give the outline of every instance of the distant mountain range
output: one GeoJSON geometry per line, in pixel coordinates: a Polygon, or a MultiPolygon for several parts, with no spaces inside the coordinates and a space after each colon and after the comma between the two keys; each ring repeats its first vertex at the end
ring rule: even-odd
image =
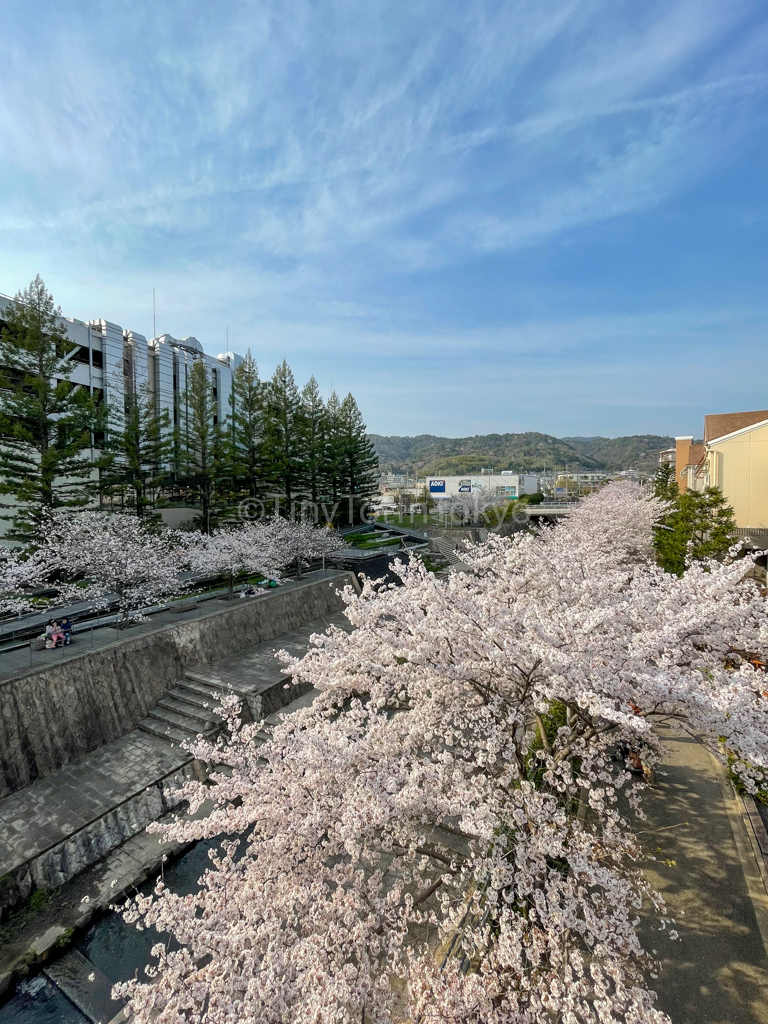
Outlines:
{"type": "Polygon", "coordinates": [[[658,466],[658,452],[675,444],[672,437],[653,435],[637,435],[614,438],[598,437],[570,437],[560,438],[535,432],[479,435],[465,438],[448,438],[431,435],[419,435],[414,437],[369,435],[379,457],[381,470],[418,475],[478,473],[483,469],[541,472],[546,470],[601,471],[613,472],[630,468],[651,473],[658,466]]]}

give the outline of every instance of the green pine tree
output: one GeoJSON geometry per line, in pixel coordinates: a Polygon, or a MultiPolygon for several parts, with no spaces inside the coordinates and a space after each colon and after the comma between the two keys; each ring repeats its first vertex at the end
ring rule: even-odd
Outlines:
{"type": "Polygon", "coordinates": [[[334,390],[327,401],[325,410],[326,438],[321,489],[325,496],[323,504],[324,519],[338,524],[343,513],[344,497],[347,493],[346,484],[345,433],[340,401],[334,390]]]}
{"type": "Polygon", "coordinates": [[[733,511],[718,488],[709,487],[702,491],[687,490],[684,494],[678,491],[675,484],[659,475],[656,482],[656,496],[672,502],[670,509],[661,520],[655,532],[655,546],[659,563],[666,571],[682,576],[685,571],[688,559],[701,560],[712,558],[723,558],[735,541],[735,519],[733,511]]]}
{"type": "Polygon", "coordinates": [[[264,460],[264,429],[265,425],[264,386],[259,378],[257,365],[249,349],[242,363],[238,365],[234,373],[230,401],[230,414],[228,434],[231,446],[232,475],[235,493],[239,496],[257,497],[263,490],[264,460]]]}
{"type": "Polygon", "coordinates": [[[71,383],[74,366],[67,357],[76,347],[66,336],[61,311],[38,274],[27,289],[20,291],[4,313],[5,325],[0,336],[0,492],[6,499],[0,505],[12,511],[12,527],[7,537],[26,543],[34,539],[47,512],[55,507],[84,505],[97,487],[92,451],[92,435],[104,428],[106,410],[95,401],[86,387],[71,383]]]}
{"type": "Polygon", "coordinates": [[[132,371],[124,380],[125,398],[122,412],[113,408],[105,445],[106,462],[102,471],[102,494],[109,497],[119,497],[123,507],[132,509],[139,518],[146,518],[154,508],[161,489],[169,475],[169,465],[173,455],[173,436],[167,409],[158,412],[154,395],[147,384],[138,383],[132,371]]]}
{"type": "Polygon", "coordinates": [[[656,497],[666,501],[672,501],[676,500],[680,493],[675,478],[675,470],[674,466],[668,463],[664,463],[659,466],[654,479],[654,493],[656,497]]]}
{"type": "Polygon", "coordinates": [[[366,427],[356,402],[350,392],[343,401],[340,408],[343,441],[345,484],[347,495],[351,496],[352,517],[354,522],[360,522],[367,501],[377,490],[376,476],[378,469],[378,458],[366,431],[366,427]]]}
{"type": "Polygon", "coordinates": [[[177,435],[178,467],[180,482],[194,493],[200,507],[200,527],[203,532],[210,533],[215,523],[218,510],[218,491],[224,459],[222,432],[216,421],[216,404],[209,372],[202,360],[196,360],[191,367],[184,395],[184,417],[177,435]]]}
{"type": "Polygon", "coordinates": [[[728,504],[720,489],[715,487],[709,487],[697,495],[697,510],[698,514],[692,539],[693,543],[693,556],[696,560],[710,558],[722,559],[736,541],[736,524],[734,510],[728,504]]]}
{"type": "Polygon", "coordinates": [[[268,465],[267,478],[270,486],[280,497],[283,508],[289,515],[294,501],[307,494],[307,467],[304,446],[303,412],[301,400],[292,371],[285,360],[277,368],[267,387],[266,398],[265,434],[268,465]]]}
{"type": "Polygon", "coordinates": [[[303,441],[302,452],[306,468],[306,487],[310,501],[318,508],[329,496],[326,492],[326,467],[328,456],[328,418],[325,404],[322,399],[316,379],[313,375],[301,392],[303,441]]]}

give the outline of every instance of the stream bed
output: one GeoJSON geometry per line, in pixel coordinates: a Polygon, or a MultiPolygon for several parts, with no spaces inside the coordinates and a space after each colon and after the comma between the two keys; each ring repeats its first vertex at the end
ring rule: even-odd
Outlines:
{"type": "MultiPolygon", "coordinates": [[[[118,913],[111,912],[95,920],[88,930],[60,960],[52,961],[42,972],[18,985],[15,996],[0,1008],[0,1024],[107,1024],[119,1012],[120,1004],[111,1002],[108,991],[113,983],[143,976],[143,969],[150,959],[150,950],[160,937],[154,930],[138,931],[134,926],[126,924],[118,913]],[[109,1017],[99,1010],[108,1007],[109,1017]],[[75,969],[62,969],[68,965],[75,969]]],[[[164,878],[169,887],[182,896],[197,891],[199,880],[209,863],[208,851],[219,844],[215,841],[201,841],[164,867],[164,878]]],[[[157,874],[140,886],[141,893],[150,893],[156,880],[157,874]]]]}

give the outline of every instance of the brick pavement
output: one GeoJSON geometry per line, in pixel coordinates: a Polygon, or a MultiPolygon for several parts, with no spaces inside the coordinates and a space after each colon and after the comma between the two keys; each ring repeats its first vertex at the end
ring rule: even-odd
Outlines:
{"type": "Polygon", "coordinates": [[[95,751],[27,787],[0,800],[0,877],[44,852],[138,793],[191,760],[189,753],[161,739],[135,729],[126,736],[95,751]]]}

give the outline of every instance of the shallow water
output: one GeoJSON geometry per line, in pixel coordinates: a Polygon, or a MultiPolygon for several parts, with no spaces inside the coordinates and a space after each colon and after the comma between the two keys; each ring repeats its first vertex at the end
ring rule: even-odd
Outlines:
{"type": "MultiPolygon", "coordinates": [[[[111,913],[94,923],[83,939],[76,947],[113,982],[123,981],[135,976],[143,978],[143,968],[150,960],[150,949],[164,937],[153,930],[138,931],[134,926],[126,924],[120,915],[111,913]]],[[[198,843],[178,859],[165,868],[164,877],[166,884],[179,895],[185,895],[196,891],[198,881],[210,863],[207,852],[216,844],[207,841],[198,843]]],[[[141,887],[141,892],[146,894],[152,891],[155,881],[154,877],[141,887]]]]}
{"type": "Polygon", "coordinates": [[[88,1024],[87,1018],[79,1012],[66,996],[42,974],[31,980],[23,982],[17,986],[16,994],[12,1000],[0,1008],[0,1024],[88,1024]]]}
{"type": "MultiPolygon", "coordinates": [[[[113,983],[143,976],[143,968],[150,961],[151,947],[164,937],[153,930],[139,932],[134,926],[126,924],[118,913],[109,913],[95,922],[75,947],[95,965],[113,983]]],[[[0,1009],[0,1024],[88,1024],[88,1020],[43,973],[18,985],[15,996],[0,1009]]],[[[181,896],[197,891],[198,880],[209,865],[208,851],[219,844],[213,841],[204,841],[197,844],[176,860],[166,866],[163,873],[167,885],[181,896]]],[[[144,895],[152,891],[157,875],[140,887],[144,895]]]]}

